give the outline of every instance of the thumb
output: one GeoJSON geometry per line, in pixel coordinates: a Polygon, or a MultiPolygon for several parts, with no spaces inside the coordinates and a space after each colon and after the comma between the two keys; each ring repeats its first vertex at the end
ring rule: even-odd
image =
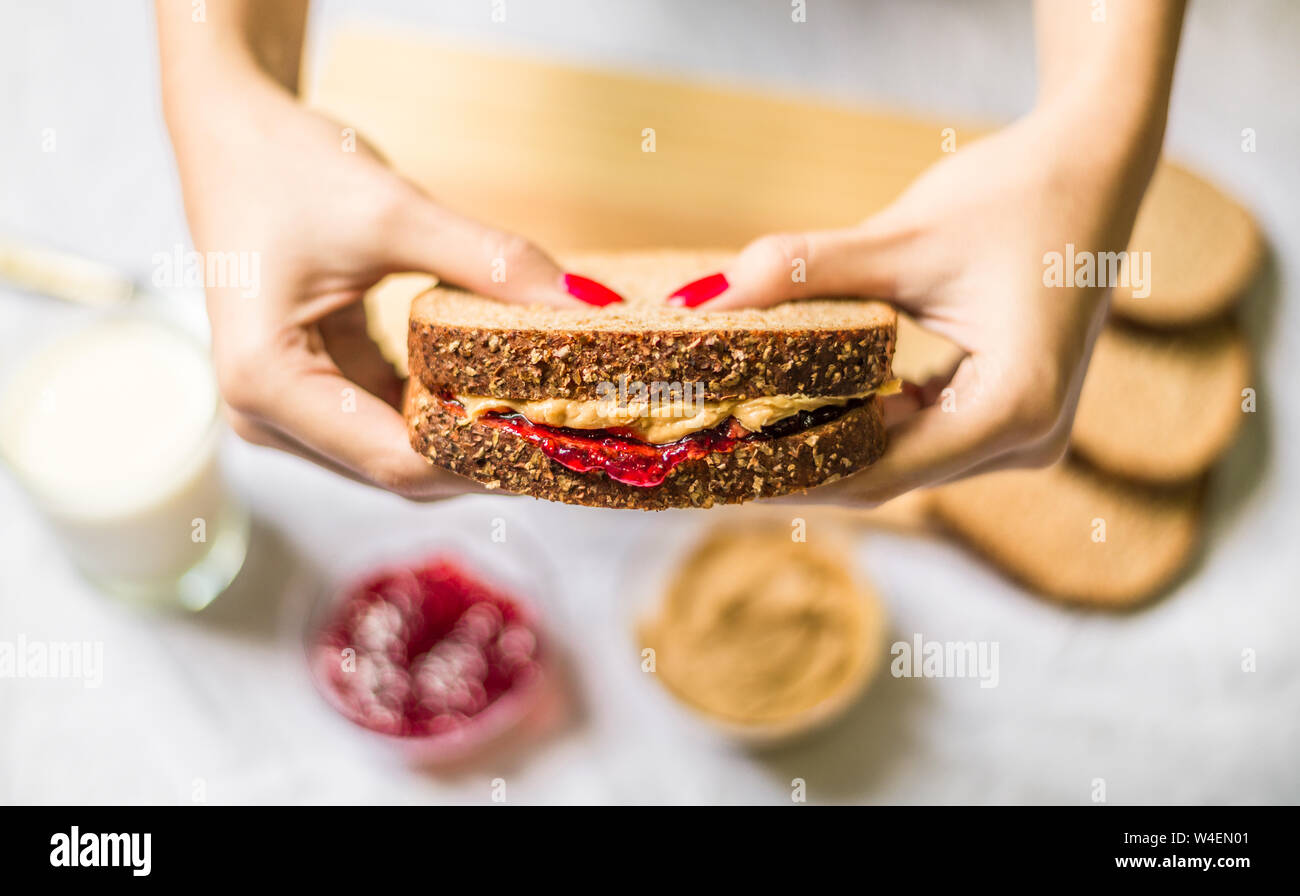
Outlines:
{"type": "Polygon", "coordinates": [[[707,302],[707,311],[749,307],[766,307],[786,300],[824,296],[844,296],[890,298],[895,294],[898,249],[896,240],[877,234],[867,225],[841,229],[767,235],[747,245],[722,274],[727,286],[720,291],[712,290],[715,297],[692,303],[688,297],[682,304],[692,308],[707,302]]]}
{"type": "Polygon", "coordinates": [[[812,490],[809,494],[815,501],[882,503],[913,488],[943,482],[998,457],[1014,447],[1017,436],[1011,425],[1011,393],[997,367],[988,358],[972,355],[960,362],[950,383],[936,396],[939,400],[903,415],[904,419],[891,421],[888,450],[876,463],[848,477],[812,490]]]}
{"type": "Polygon", "coordinates": [[[582,303],[566,289],[564,273],[545,251],[524,237],[488,226],[450,211],[418,193],[407,200],[397,215],[397,224],[385,236],[384,254],[395,270],[429,272],[450,283],[480,294],[519,304],[542,304],[555,307],[582,307],[582,303]]]}

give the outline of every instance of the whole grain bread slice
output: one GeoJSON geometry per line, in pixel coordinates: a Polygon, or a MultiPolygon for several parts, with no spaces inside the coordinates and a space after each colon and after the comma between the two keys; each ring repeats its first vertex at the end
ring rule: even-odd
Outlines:
{"type": "Polygon", "coordinates": [[[1151,270],[1147,271],[1149,295],[1138,296],[1130,285],[1118,284],[1113,291],[1112,308],[1118,316],[1152,327],[1180,327],[1222,316],[1244,297],[1261,266],[1265,255],[1263,238],[1250,212],[1207,180],[1176,164],[1159,165],[1138,213],[1128,251],[1148,254],[1151,270]]]}
{"type": "Polygon", "coordinates": [[[791,394],[841,396],[865,393],[889,379],[896,334],[896,313],[884,303],[845,298],[792,302],[770,308],[720,312],[675,308],[665,303],[666,296],[684,283],[723,268],[731,256],[723,252],[659,250],[566,258],[569,271],[596,279],[623,295],[625,302],[599,308],[565,309],[513,306],[441,285],[419,296],[412,304],[408,343],[411,374],[429,389],[524,400],[552,398],[597,399],[601,382],[698,383],[706,400],[791,394]]]}
{"type": "Polygon", "coordinates": [[[407,384],[405,410],[412,447],[432,463],[495,489],[584,506],[657,510],[730,504],[796,492],[847,476],[874,462],[885,449],[886,434],[878,402],[874,399],[853,407],[833,421],[782,438],[747,440],[729,452],[719,452],[680,464],[662,484],[649,488],[631,487],[599,473],[576,473],[547,458],[538,448],[506,430],[477,424],[468,424],[414,379],[407,384]]]}
{"type": "Polygon", "coordinates": [[[1199,481],[1168,487],[1145,486],[1102,473],[1070,457],[1051,468],[987,473],[932,490],[934,511],[945,524],[1000,568],[1041,593],[1066,602],[1111,609],[1131,607],[1160,593],[1193,558],[1199,535],[1201,487],[1199,481]]]}
{"type": "Polygon", "coordinates": [[[1071,436],[1071,447],[1096,466],[1116,474],[1156,483],[1170,483],[1199,477],[1224,453],[1247,416],[1242,409],[1243,390],[1250,385],[1251,361],[1247,343],[1234,326],[1222,323],[1174,332],[1163,332],[1111,323],[1098,338],[1082,390],[1071,436]]]}

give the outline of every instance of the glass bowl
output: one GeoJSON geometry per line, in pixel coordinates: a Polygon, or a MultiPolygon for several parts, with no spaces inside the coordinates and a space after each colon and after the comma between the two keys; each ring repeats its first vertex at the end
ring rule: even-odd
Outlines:
{"type": "Polygon", "coordinates": [[[829,515],[810,508],[777,509],[770,506],[755,505],[698,511],[669,512],[663,515],[670,524],[656,527],[649,542],[642,540],[619,567],[627,598],[623,606],[621,623],[632,661],[624,665],[638,681],[629,683],[646,701],[698,734],[749,748],[761,749],[789,744],[831,725],[857,703],[880,670],[886,656],[886,609],[870,582],[861,574],[853,532],[829,515]],[[694,548],[719,529],[790,525],[794,517],[801,517],[825,550],[838,552],[867,604],[873,634],[862,639],[860,660],[853,673],[839,688],[811,706],[783,719],[761,722],[738,722],[721,717],[694,706],[674,693],[653,674],[640,669],[642,645],[638,632],[642,624],[659,606],[670,582],[694,548]]]}
{"type": "Polygon", "coordinates": [[[328,704],[371,740],[387,745],[416,765],[440,765],[460,762],[507,740],[553,702],[558,684],[556,649],[547,633],[544,606],[551,604],[555,589],[555,572],[519,518],[510,516],[497,507],[475,507],[459,501],[438,508],[437,523],[426,532],[380,541],[368,538],[346,557],[333,564],[326,586],[306,615],[301,637],[309,678],[328,704]],[[514,609],[513,623],[530,631],[536,640],[529,664],[505,690],[473,714],[457,716],[455,724],[440,730],[409,734],[383,731],[361,722],[332,683],[324,663],[322,634],[345,602],[365,584],[385,572],[401,573],[419,568],[442,558],[489,593],[507,599],[514,609]],[[504,541],[493,541],[492,531],[504,531],[504,541]]]}

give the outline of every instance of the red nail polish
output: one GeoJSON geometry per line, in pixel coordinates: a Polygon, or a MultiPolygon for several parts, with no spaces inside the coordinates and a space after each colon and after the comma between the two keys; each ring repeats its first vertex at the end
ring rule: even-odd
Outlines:
{"type": "Polygon", "coordinates": [[[714,298],[729,288],[729,284],[724,274],[716,273],[693,281],[681,287],[669,297],[669,303],[689,308],[695,307],[714,298]]]}
{"type": "Polygon", "coordinates": [[[563,279],[565,289],[571,295],[586,303],[600,307],[624,301],[622,296],[597,281],[575,274],[565,273],[563,279]]]}

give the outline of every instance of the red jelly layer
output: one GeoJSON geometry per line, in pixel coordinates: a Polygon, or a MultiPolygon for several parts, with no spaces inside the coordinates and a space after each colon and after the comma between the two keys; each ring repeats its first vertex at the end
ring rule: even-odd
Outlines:
{"type": "Polygon", "coordinates": [[[750,433],[733,420],[708,430],[699,431],[672,443],[654,444],[633,439],[614,430],[586,431],[538,425],[517,414],[500,415],[490,414],[480,418],[480,423],[505,429],[539,448],[548,458],[573,471],[583,473],[599,471],[622,483],[637,487],[659,486],[677,466],[691,460],[702,458],[715,451],[730,452],[750,433]]]}
{"type": "Polygon", "coordinates": [[[417,567],[385,570],[358,584],[345,594],[315,637],[313,659],[319,679],[333,692],[336,704],[349,719],[372,730],[403,736],[424,736],[452,730],[537,673],[537,644],[534,631],[518,604],[467,574],[448,559],[439,557],[417,567]]]}
{"type": "MultiPolygon", "coordinates": [[[[846,404],[833,404],[787,417],[757,433],[744,428],[734,416],[710,429],[703,429],[665,445],[637,440],[624,429],[573,429],[536,424],[523,415],[492,412],[478,418],[477,423],[506,430],[525,440],[561,466],[579,473],[602,472],[611,479],[641,488],[662,485],[672,471],[680,465],[718,451],[733,451],[742,442],[764,438],[781,438],[827,423],[869,399],[860,398],[846,404]]],[[[442,405],[457,416],[465,416],[465,407],[443,392],[442,405]]]]}
{"type": "MultiPolygon", "coordinates": [[[[537,424],[516,413],[490,413],[478,419],[478,423],[507,430],[534,445],[550,459],[573,471],[583,473],[599,471],[622,483],[636,487],[660,486],[677,466],[688,461],[705,457],[714,452],[731,452],[743,441],[779,438],[828,422],[861,403],[857,399],[844,406],[830,406],[793,415],[757,433],[747,430],[732,417],[710,429],[698,431],[672,443],[658,444],[642,442],[619,430],[582,430],[537,424]]],[[[464,408],[452,398],[444,397],[444,404],[455,415],[464,416],[464,408]]]]}

